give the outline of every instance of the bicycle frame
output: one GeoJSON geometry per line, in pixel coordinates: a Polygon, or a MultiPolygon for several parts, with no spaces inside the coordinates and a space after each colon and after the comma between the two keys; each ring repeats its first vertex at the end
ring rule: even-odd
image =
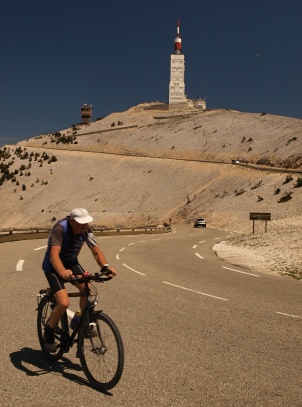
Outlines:
{"type": "MultiPolygon", "coordinates": [[[[68,332],[64,332],[64,340],[58,346],[64,348],[64,353],[67,353],[76,341],[76,337],[82,325],[86,322],[88,327],[89,321],[88,316],[94,311],[94,307],[99,303],[95,300],[89,300],[90,291],[88,282],[84,281],[85,287],[84,292],[68,293],[68,297],[86,297],[87,302],[83,312],[80,317],[70,335],[70,329],[68,327],[68,332]]],[[[45,290],[41,290],[37,296],[38,305],[42,298],[47,295],[51,298],[55,298],[49,288],[45,290]]],[[[66,326],[69,327],[67,313],[66,311],[61,318],[66,318],[66,326]]],[[[101,312],[100,310],[96,312],[101,312]]]]}

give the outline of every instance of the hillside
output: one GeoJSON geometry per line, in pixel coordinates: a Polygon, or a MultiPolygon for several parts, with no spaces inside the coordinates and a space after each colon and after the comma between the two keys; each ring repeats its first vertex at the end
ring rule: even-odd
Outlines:
{"type": "MultiPolygon", "coordinates": [[[[91,211],[96,225],[111,226],[135,226],[160,224],[172,218],[172,223],[191,223],[196,216],[204,215],[209,225],[243,233],[251,232],[250,212],[271,212],[273,221],[269,225],[270,231],[284,223],[299,224],[302,208],[302,189],[300,185],[302,157],[302,120],[271,115],[222,110],[201,111],[193,109],[167,111],[163,104],[143,104],[122,112],[112,114],[89,125],[81,126],[77,125],[53,134],[46,134],[23,141],[14,146],[6,146],[0,150],[2,171],[0,228],[35,226],[51,226],[55,220],[64,216],[74,207],[85,207],[91,211]],[[234,157],[253,165],[283,167],[283,171],[256,170],[245,165],[234,165],[230,162],[234,157]],[[285,168],[292,168],[294,172],[287,172],[285,168]]],[[[263,227],[257,222],[258,229],[263,227]]]]}

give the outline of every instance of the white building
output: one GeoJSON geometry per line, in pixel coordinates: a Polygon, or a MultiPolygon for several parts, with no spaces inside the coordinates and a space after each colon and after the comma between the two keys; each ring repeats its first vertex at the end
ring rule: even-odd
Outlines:
{"type": "Polygon", "coordinates": [[[180,24],[179,20],[177,20],[177,35],[174,41],[174,52],[175,53],[171,54],[170,71],[169,98],[169,104],[173,104],[186,103],[187,99],[185,93],[185,81],[184,83],[185,64],[184,55],[181,54],[181,39],[179,34],[180,24]]]}

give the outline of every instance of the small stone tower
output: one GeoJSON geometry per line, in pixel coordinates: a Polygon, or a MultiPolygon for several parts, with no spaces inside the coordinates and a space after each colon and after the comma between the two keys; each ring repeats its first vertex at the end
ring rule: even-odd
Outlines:
{"type": "Polygon", "coordinates": [[[84,104],[81,108],[82,124],[89,124],[91,120],[92,112],[92,105],[90,105],[84,104]]]}

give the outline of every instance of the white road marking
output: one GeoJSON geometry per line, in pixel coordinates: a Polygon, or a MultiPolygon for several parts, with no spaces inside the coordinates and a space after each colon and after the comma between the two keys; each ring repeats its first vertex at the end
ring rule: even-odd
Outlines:
{"type": "Polygon", "coordinates": [[[19,260],[17,263],[16,267],[16,271],[23,271],[23,268],[24,260],[19,260]]]}
{"type": "Polygon", "coordinates": [[[198,243],[204,243],[206,241],[201,241],[198,243]]]}
{"type": "Polygon", "coordinates": [[[251,273],[245,272],[230,268],[222,266],[222,268],[229,270],[234,271],[238,273],[249,275],[255,277],[259,277],[261,276],[251,273]]]}
{"type": "Polygon", "coordinates": [[[120,251],[121,253],[124,249],[125,251],[125,248],[121,248],[120,251]]]}
{"type": "Polygon", "coordinates": [[[130,267],[125,264],[122,265],[124,266],[130,270],[135,272],[136,273],[141,275],[146,276],[146,274],[140,272],[130,267]]]}
{"type": "Polygon", "coordinates": [[[45,246],[39,247],[34,249],[35,251],[43,249],[47,247],[47,245],[45,246]]]}
{"type": "Polygon", "coordinates": [[[276,312],[276,314],[277,314],[290,317],[300,319],[302,319],[302,316],[293,315],[280,312],[276,312]]]}
{"type": "Polygon", "coordinates": [[[193,248],[194,249],[198,246],[196,245],[194,245],[193,248]]]}
{"type": "Polygon", "coordinates": [[[197,253],[195,253],[196,256],[202,259],[204,259],[204,257],[203,257],[197,253]]]}
{"type": "Polygon", "coordinates": [[[228,301],[230,300],[220,297],[219,297],[205,293],[194,290],[181,286],[176,285],[165,281],[162,282],[165,284],[170,285],[175,287],[178,288],[189,291],[195,293],[205,296],[207,296],[216,299],[224,301],[228,301]]]}
{"type": "Polygon", "coordinates": [[[118,253],[116,256],[117,261],[118,260],[120,260],[119,255],[118,253]]]}
{"type": "Polygon", "coordinates": [[[142,240],[137,243],[140,243],[147,242],[145,241],[147,240],[142,240]]]}
{"type": "Polygon", "coordinates": [[[134,245],[136,243],[131,243],[129,244],[127,245],[129,246],[134,245]]]}

